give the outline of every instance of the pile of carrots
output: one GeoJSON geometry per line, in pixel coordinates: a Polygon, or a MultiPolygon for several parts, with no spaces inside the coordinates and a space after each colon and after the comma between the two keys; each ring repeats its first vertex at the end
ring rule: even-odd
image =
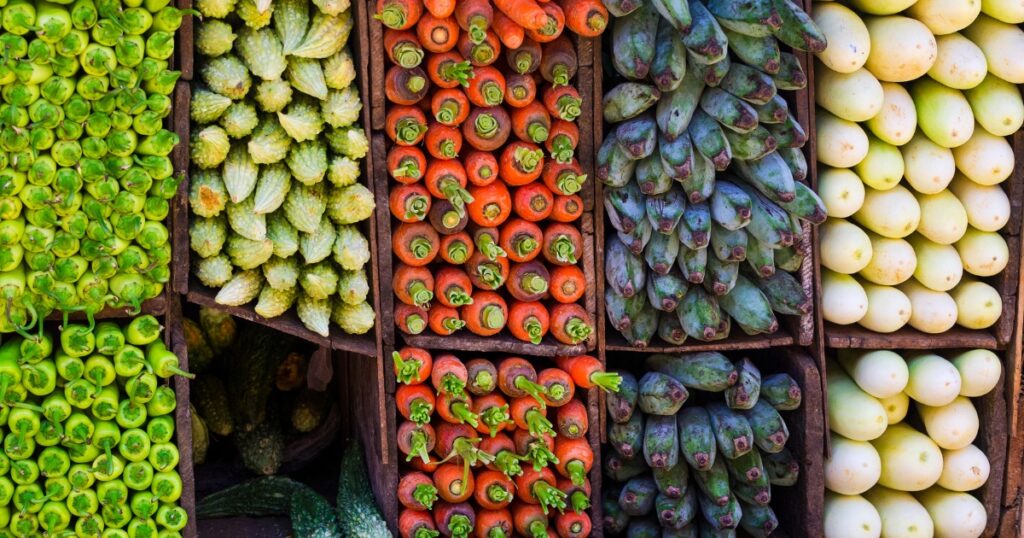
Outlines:
{"type": "Polygon", "coordinates": [[[581,134],[574,121],[582,112],[582,98],[570,82],[577,72],[577,55],[565,29],[585,37],[599,36],[608,22],[608,12],[598,0],[378,0],[376,18],[385,26],[384,47],[391,64],[384,81],[388,106],[385,131],[391,142],[386,160],[392,183],[389,204],[394,220],[392,245],[396,260],[393,278],[396,326],[405,334],[419,334],[428,328],[444,337],[464,328],[477,336],[493,336],[505,330],[520,340],[539,344],[547,334],[569,346],[586,340],[592,332],[591,318],[579,304],[587,283],[578,263],[583,257],[583,237],[578,226],[584,203],[579,194],[587,178],[574,154],[581,134]]]}
{"type": "Polygon", "coordinates": [[[397,382],[395,401],[400,416],[396,443],[408,467],[402,471],[397,496],[403,508],[398,521],[401,538],[421,538],[440,534],[456,538],[530,536],[586,537],[591,533],[589,473],[594,463],[594,455],[587,438],[589,423],[587,407],[575,394],[577,388],[617,391],[622,378],[618,374],[605,372],[599,360],[589,356],[555,358],[556,366],[538,371],[524,358],[510,357],[494,363],[486,359],[463,360],[448,354],[433,356],[425,349],[406,347],[392,354],[397,382]]]}

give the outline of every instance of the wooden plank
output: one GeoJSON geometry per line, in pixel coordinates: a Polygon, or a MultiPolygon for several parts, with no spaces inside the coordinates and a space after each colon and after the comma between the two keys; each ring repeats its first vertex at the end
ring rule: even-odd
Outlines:
{"type": "Polygon", "coordinates": [[[190,146],[190,103],[191,91],[188,82],[179,81],[175,87],[173,118],[174,130],[182,142],[172,150],[171,157],[175,172],[181,179],[178,192],[171,201],[170,216],[171,239],[173,260],[170,288],[175,293],[187,293],[188,287],[191,251],[188,232],[189,214],[188,194],[190,186],[189,164],[190,160],[189,150],[190,146]]]}
{"type": "Polygon", "coordinates": [[[781,330],[773,335],[761,335],[751,336],[740,333],[720,341],[712,342],[705,342],[689,339],[681,346],[664,345],[659,343],[648,346],[642,350],[634,347],[629,343],[613,328],[609,328],[605,348],[609,351],[642,351],[652,353],[678,353],[704,351],[719,351],[761,349],[772,347],[780,347],[793,345],[797,342],[795,337],[781,330]]]}
{"type": "Polygon", "coordinates": [[[856,325],[840,326],[825,321],[825,334],[826,346],[834,348],[878,349],[935,349],[968,347],[990,349],[1000,349],[996,337],[991,332],[966,329],[956,325],[950,330],[940,334],[927,334],[907,326],[893,333],[885,334],[873,332],[856,325]]]}
{"type": "MultiPolygon", "coordinates": [[[[168,298],[169,294],[165,293],[142,303],[140,312],[136,313],[132,313],[133,307],[115,307],[109,306],[93,314],[93,319],[124,319],[133,318],[142,314],[148,314],[156,316],[164,316],[167,312],[167,306],[170,301],[168,298]]],[[[68,313],[68,319],[77,321],[87,319],[86,313],[80,311],[68,313]]],[[[48,320],[59,320],[63,319],[63,313],[59,311],[54,311],[45,318],[48,320]]]]}
{"type": "MultiPolygon", "coordinates": [[[[180,80],[189,81],[193,80],[194,74],[194,34],[195,24],[193,15],[185,15],[179,28],[176,35],[175,54],[173,58],[176,64],[176,68],[182,72],[180,80]]],[[[192,9],[192,0],[176,0],[175,4],[177,8],[185,10],[192,9]]],[[[182,139],[187,147],[188,138],[182,139]]]]}
{"type": "MultiPolygon", "coordinates": [[[[177,401],[175,412],[175,443],[180,448],[178,470],[183,482],[182,495],[179,502],[190,516],[182,535],[188,538],[197,536],[195,481],[194,466],[193,462],[190,397],[190,380],[181,376],[174,376],[173,380],[177,401]]],[[[181,304],[179,296],[171,296],[164,321],[165,332],[164,337],[166,346],[178,356],[180,368],[187,371],[189,366],[188,353],[182,322],[181,304]]]]}
{"type": "Polygon", "coordinates": [[[551,336],[546,336],[540,345],[522,341],[505,334],[501,334],[490,337],[476,337],[470,338],[460,334],[452,337],[448,337],[429,334],[404,335],[400,338],[408,345],[428,349],[444,349],[479,352],[502,351],[513,354],[544,356],[576,355],[586,353],[588,347],[582,344],[573,346],[558,343],[551,336]]]}

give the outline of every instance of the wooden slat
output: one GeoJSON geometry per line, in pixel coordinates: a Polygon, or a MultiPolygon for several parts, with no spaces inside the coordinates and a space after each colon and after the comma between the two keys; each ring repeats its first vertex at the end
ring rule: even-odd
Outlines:
{"type": "MultiPolygon", "coordinates": [[[[142,314],[148,314],[160,317],[166,315],[168,311],[167,306],[169,302],[174,299],[169,299],[169,294],[165,293],[142,303],[140,312],[138,314],[132,313],[132,307],[113,307],[109,306],[93,314],[93,319],[122,319],[133,318],[142,314]]],[[[68,312],[68,319],[73,320],[82,320],[87,319],[85,312],[68,312]]],[[[60,320],[64,317],[62,311],[54,311],[47,316],[46,320],[60,320]]]]}
{"type": "MultiPolygon", "coordinates": [[[[187,538],[193,538],[197,535],[195,484],[194,466],[193,462],[190,396],[190,380],[181,376],[174,376],[173,380],[177,401],[175,412],[175,442],[179,449],[178,471],[183,483],[182,494],[179,502],[189,515],[189,520],[182,534],[187,538]]],[[[180,369],[188,371],[188,352],[182,322],[181,304],[179,296],[173,296],[169,301],[164,323],[165,330],[164,339],[168,348],[178,356],[180,369]]]]}
{"type": "MultiPolygon", "coordinates": [[[[182,24],[178,30],[175,48],[176,52],[174,58],[176,64],[176,68],[182,72],[181,80],[185,81],[189,81],[193,80],[194,74],[194,36],[195,22],[192,15],[186,15],[182,20],[182,24]]],[[[192,9],[192,0],[176,0],[175,5],[180,9],[192,9]]],[[[187,137],[183,141],[187,144],[187,137]]]]}

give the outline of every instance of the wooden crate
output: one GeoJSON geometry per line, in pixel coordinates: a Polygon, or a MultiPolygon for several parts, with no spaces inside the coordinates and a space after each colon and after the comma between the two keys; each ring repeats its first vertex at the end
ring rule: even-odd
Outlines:
{"type": "MultiPolygon", "coordinates": [[[[383,347],[394,346],[404,342],[409,345],[429,349],[450,349],[464,351],[498,351],[541,356],[572,355],[594,350],[598,344],[601,321],[598,306],[601,289],[587,288],[582,303],[595,326],[592,334],[586,342],[575,345],[561,344],[549,335],[538,345],[515,339],[505,331],[495,336],[482,337],[463,331],[449,337],[435,335],[428,329],[419,335],[405,335],[396,330],[393,321],[395,299],[389,288],[393,274],[394,257],[385,253],[391,253],[392,219],[388,210],[390,177],[384,165],[390,143],[384,133],[387,103],[383,83],[388,65],[383,44],[384,26],[373,18],[372,11],[365,11],[365,22],[369,29],[370,55],[381,60],[371,63],[369,77],[374,82],[370,98],[373,133],[371,144],[371,159],[380,165],[373,170],[377,204],[376,221],[378,253],[377,262],[382,291],[379,298],[379,311],[387,321],[379,325],[383,347]]],[[[576,121],[581,135],[575,156],[590,179],[578,194],[584,200],[584,213],[578,224],[583,237],[584,251],[580,264],[588,282],[595,282],[595,263],[600,247],[595,239],[595,211],[600,211],[593,165],[595,153],[591,138],[586,135],[596,127],[595,119],[584,112],[576,121]]],[[[578,59],[578,72],[572,84],[578,89],[583,101],[582,110],[599,110],[599,40],[572,36],[578,59]]]]}
{"type": "MultiPolygon", "coordinates": [[[[366,269],[371,293],[370,303],[378,314],[374,330],[364,335],[349,335],[333,326],[329,336],[325,337],[309,330],[300,322],[293,309],[279,317],[267,319],[255,313],[252,304],[236,307],[217,304],[214,300],[217,291],[202,285],[190,272],[191,254],[188,229],[190,215],[188,201],[190,164],[189,147],[190,124],[189,109],[191,87],[188,82],[179,81],[175,94],[175,112],[172,119],[182,141],[172,154],[175,170],[183,179],[176,197],[172,202],[172,238],[176,271],[172,275],[172,290],[185,296],[188,302],[220,309],[247,320],[262,324],[322,346],[366,354],[374,354],[380,350],[379,329],[382,325],[380,314],[377,243],[376,223],[373,217],[359,223],[360,230],[370,243],[371,257],[366,269]]],[[[370,107],[365,104],[370,91],[368,72],[370,64],[367,27],[362,23],[369,8],[366,0],[353,0],[351,10],[355,25],[348,44],[357,66],[359,90],[364,102],[362,113],[362,124],[370,137],[370,107]]],[[[361,181],[373,192],[373,157],[369,154],[361,162],[361,181]]],[[[191,41],[187,47],[182,47],[179,60],[183,71],[193,63],[191,41]]],[[[192,0],[178,0],[182,9],[192,0]]],[[[187,31],[190,36],[193,28],[189,24],[187,31]]],[[[183,23],[182,41],[186,34],[183,23]]]]}

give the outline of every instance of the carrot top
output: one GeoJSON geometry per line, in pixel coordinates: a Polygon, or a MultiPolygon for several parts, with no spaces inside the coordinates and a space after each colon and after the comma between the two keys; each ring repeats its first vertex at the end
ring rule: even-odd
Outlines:
{"type": "Polygon", "coordinates": [[[398,351],[394,351],[392,356],[397,381],[404,384],[422,383],[428,378],[432,363],[430,354],[425,350],[419,348],[407,347],[398,351]]]}

